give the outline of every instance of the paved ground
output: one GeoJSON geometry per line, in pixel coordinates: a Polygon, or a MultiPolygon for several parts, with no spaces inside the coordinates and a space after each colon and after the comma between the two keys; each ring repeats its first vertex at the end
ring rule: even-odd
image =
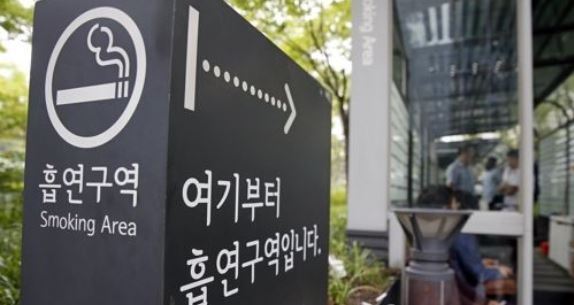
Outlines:
{"type": "Polygon", "coordinates": [[[535,251],[534,260],[534,305],[574,305],[574,281],[567,272],[539,253],[539,251],[535,251]]]}

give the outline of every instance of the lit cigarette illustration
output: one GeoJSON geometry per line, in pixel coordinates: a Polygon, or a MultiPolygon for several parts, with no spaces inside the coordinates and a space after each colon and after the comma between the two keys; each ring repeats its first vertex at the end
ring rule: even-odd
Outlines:
{"type": "Polygon", "coordinates": [[[128,97],[129,89],[129,81],[125,80],[129,75],[130,63],[129,58],[125,50],[120,47],[114,46],[113,35],[112,31],[107,27],[101,27],[96,23],[90,30],[87,39],[87,45],[90,51],[94,53],[96,62],[100,66],[117,66],[118,70],[118,81],[66,89],[58,90],[56,96],[56,105],[64,105],[110,100],[128,97]],[[110,59],[102,59],[101,54],[102,48],[93,45],[92,36],[97,29],[108,37],[108,43],[105,52],[110,59]]]}
{"type": "Polygon", "coordinates": [[[99,101],[110,100],[128,97],[128,81],[116,82],[80,87],[69,89],[58,90],[56,97],[56,105],[64,105],[99,101]]]}

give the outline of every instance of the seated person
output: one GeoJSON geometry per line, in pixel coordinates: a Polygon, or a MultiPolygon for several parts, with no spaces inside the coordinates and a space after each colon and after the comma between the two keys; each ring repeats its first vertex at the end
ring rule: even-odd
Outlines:
{"type": "MultiPolygon", "coordinates": [[[[510,278],[513,274],[512,270],[508,267],[499,265],[495,260],[482,260],[480,253],[479,245],[476,236],[468,234],[460,234],[455,240],[450,252],[451,258],[451,265],[455,272],[461,293],[464,300],[462,304],[486,304],[490,305],[505,304],[500,302],[486,300],[485,283],[510,278]]],[[[417,201],[418,207],[430,208],[463,210],[475,209],[479,206],[476,198],[469,193],[462,191],[454,191],[445,186],[432,186],[422,191],[417,201]]]]}

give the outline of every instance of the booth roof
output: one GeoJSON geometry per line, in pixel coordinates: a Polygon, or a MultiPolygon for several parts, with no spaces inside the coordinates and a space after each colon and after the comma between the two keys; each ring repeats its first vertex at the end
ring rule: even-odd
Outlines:
{"type": "MultiPolygon", "coordinates": [[[[446,135],[461,134],[472,134],[506,129],[516,124],[518,115],[517,86],[519,69],[517,62],[516,0],[444,1],[424,1],[409,0],[397,2],[398,25],[404,59],[407,64],[407,99],[411,114],[418,114],[417,124],[428,130],[430,139],[446,135]],[[443,17],[445,4],[448,4],[448,17],[443,17]],[[444,27],[448,27],[449,37],[443,37],[444,27]],[[422,29],[424,38],[420,38],[422,29]]],[[[540,103],[574,71],[574,1],[533,0],[533,53],[535,106],[540,103]]]]}

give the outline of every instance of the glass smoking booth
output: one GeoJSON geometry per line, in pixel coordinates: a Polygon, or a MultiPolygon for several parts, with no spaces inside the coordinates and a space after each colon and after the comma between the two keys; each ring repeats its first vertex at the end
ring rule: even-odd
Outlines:
{"type": "Polygon", "coordinates": [[[388,246],[380,251],[392,267],[404,268],[407,255],[405,238],[392,209],[414,207],[419,193],[428,186],[452,184],[452,167],[460,167],[461,159],[458,152],[470,147],[473,155],[462,165],[473,177],[465,182],[466,190],[483,203],[473,213],[463,231],[479,235],[485,244],[483,256],[503,249],[515,270],[517,285],[516,298],[518,304],[532,305],[532,261],[533,153],[532,26],[530,1],[513,0],[489,1],[402,0],[398,1],[353,1],[353,74],[348,201],[349,205],[348,233],[351,238],[374,243],[375,236],[384,239],[388,246]],[[517,195],[498,194],[499,206],[486,199],[485,189],[499,186],[508,179],[516,179],[517,195]],[[497,160],[495,167],[499,176],[496,182],[488,181],[489,173],[485,165],[489,159],[497,160]],[[511,148],[519,151],[518,168],[512,168],[505,156],[511,148]],[[517,210],[504,209],[504,204],[513,200],[517,203],[517,210]],[[514,170],[514,178],[505,173],[509,167],[514,170]]]}

